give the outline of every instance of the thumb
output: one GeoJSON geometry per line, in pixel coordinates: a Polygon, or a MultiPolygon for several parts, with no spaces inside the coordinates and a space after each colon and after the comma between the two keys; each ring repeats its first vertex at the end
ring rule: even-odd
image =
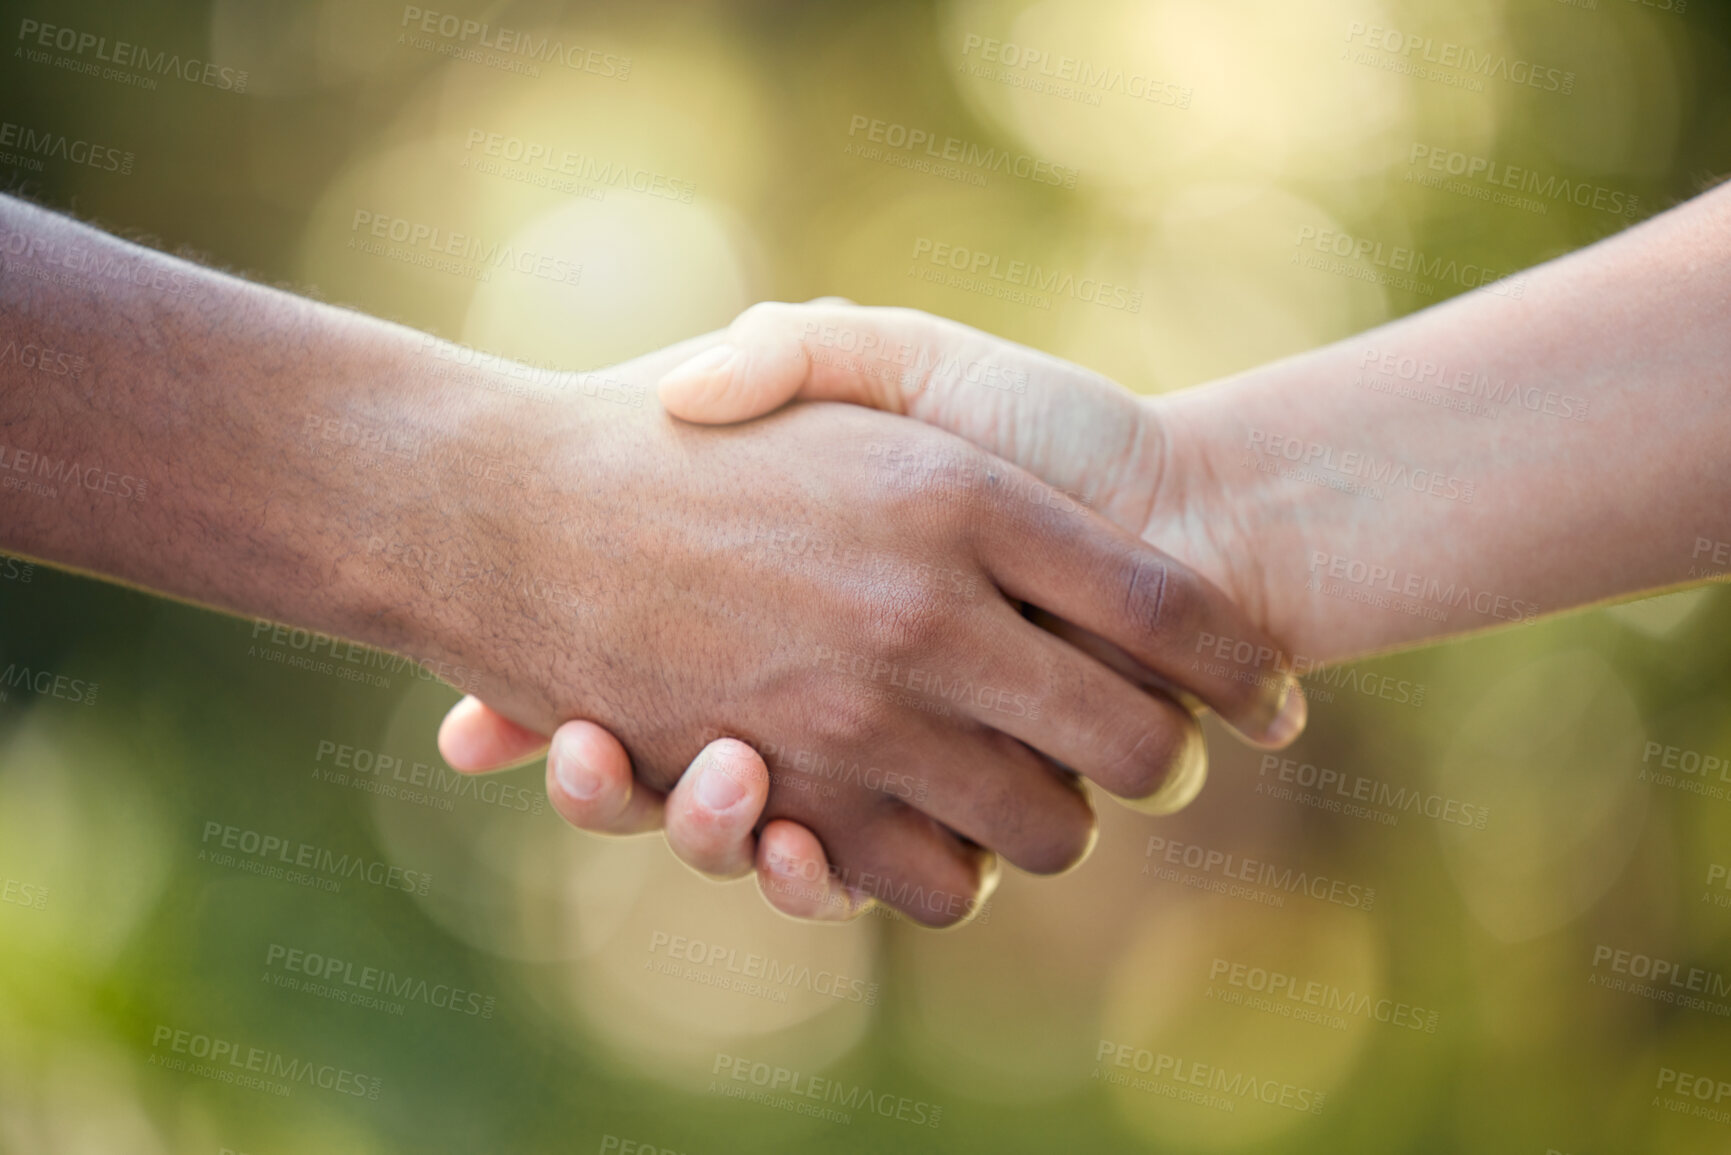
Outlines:
{"type": "Polygon", "coordinates": [[[760,331],[742,342],[737,323],[728,339],[670,370],[660,381],[657,392],[664,409],[677,418],[700,424],[721,424],[746,421],[771,412],[794,398],[808,379],[810,365],[802,342],[760,331]]]}
{"type": "Polygon", "coordinates": [[[1079,388],[1092,388],[1090,413],[1121,422],[1128,395],[1079,368],[975,330],[910,310],[860,307],[831,297],[800,305],[766,302],[751,306],[731,324],[721,342],[679,365],[659,381],[659,399],[675,418],[715,425],[754,419],[796,399],[845,402],[925,420],[1008,458],[1017,448],[1003,433],[1041,415],[1048,405],[1074,406],[1079,388]]]}
{"type": "MultiPolygon", "coordinates": [[[[906,411],[900,371],[888,373],[860,353],[864,350],[882,351],[891,344],[891,332],[906,327],[861,309],[845,298],[821,297],[802,305],[766,301],[748,308],[731,323],[721,344],[707,349],[669,371],[659,382],[658,394],[664,408],[673,416],[693,423],[720,424],[746,421],[768,413],[795,399],[841,401],[900,413],[906,411]]],[[[896,347],[915,348],[906,334],[896,347]]]]}

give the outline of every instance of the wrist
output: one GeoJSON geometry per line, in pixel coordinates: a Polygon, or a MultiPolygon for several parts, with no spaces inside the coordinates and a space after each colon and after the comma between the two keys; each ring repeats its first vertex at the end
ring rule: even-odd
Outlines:
{"type": "Polygon", "coordinates": [[[1318,642],[1307,614],[1311,604],[1304,589],[1303,572],[1313,531],[1303,492],[1279,472],[1260,470],[1245,446],[1265,407],[1261,398],[1271,370],[1259,370],[1235,379],[1147,399],[1164,431],[1166,449],[1155,516],[1147,539],[1193,564],[1232,597],[1248,616],[1291,654],[1315,658],[1318,642]]]}
{"type": "Polygon", "coordinates": [[[291,416],[293,454],[280,471],[303,480],[291,485],[286,512],[304,522],[309,549],[323,553],[324,564],[307,567],[325,577],[278,616],[417,657],[473,664],[472,635],[482,624],[488,560],[496,556],[501,533],[535,490],[539,465],[532,435],[551,426],[550,420],[523,420],[524,399],[479,378],[467,351],[415,332],[353,319],[366,332],[363,354],[340,368],[341,378],[310,394],[291,416]]]}
{"type": "MultiPolygon", "coordinates": [[[[552,615],[578,607],[581,575],[571,571],[570,558],[555,571],[544,561],[552,555],[536,538],[556,533],[568,542],[588,500],[577,464],[593,436],[593,417],[567,398],[577,378],[498,363],[443,380],[444,388],[421,395],[399,445],[377,450],[373,468],[400,473],[402,485],[375,512],[359,550],[365,592],[374,621],[394,621],[405,636],[398,642],[507,676],[512,650],[503,642],[525,627],[546,628],[552,615]]],[[[445,347],[430,354],[442,363],[445,347]]]]}

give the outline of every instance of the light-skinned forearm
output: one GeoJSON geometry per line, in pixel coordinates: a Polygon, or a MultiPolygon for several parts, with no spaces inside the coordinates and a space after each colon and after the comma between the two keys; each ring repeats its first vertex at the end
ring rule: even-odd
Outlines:
{"type": "Polygon", "coordinates": [[[1337,344],[1158,402],[1175,453],[1164,484],[1219,487],[1196,500],[1225,520],[1254,562],[1264,624],[1299,656],[1318,661],[1350,657],[1731,572],[1731,387],[1731,191],[1720,190],[1588,249],[1337,344]]]}

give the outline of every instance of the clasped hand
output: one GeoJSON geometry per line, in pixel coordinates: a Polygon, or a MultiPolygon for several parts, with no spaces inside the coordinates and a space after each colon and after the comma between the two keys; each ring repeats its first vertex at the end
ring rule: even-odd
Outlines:
{"type": "Polygon", "coordinates": [[[553,538],[582,544],[553,559],[585,593],[567,622],[541,615],[498,638],[450,643],[499,678],[486,703],[465,698],[441,728],[441,750],[459,770],[494,770],[539,752],[554,721],[546,784],[553,807],[578,827],[620,834],[664,827],[677,854],[703,872],[727,877],[755,867],[769,900],[790,915],[833,919],[878,900],[929,926],[951,925],[976,910],[994,884],[997,855],[1030,873],[1053,874],[1081,861],[1093,841],[1094,817],[1079,777],[1155,813],[1178,809],[1201,788],[1206,760],[1196,714],[1207,707],[1251,741],[1282,746],[1302,729],[1305,703],[1291,675],[1264,661],[1242,669],[1195,660],[1205,638],[1232,638],[1267,656],[1279,649],[1244,606],[1224,535],[1200,526],[1186,550],[1196,568],[1149,544],[1151,526],[1173,524],[1164,434],[1147,404],[1092,373],[973,330],[912,312],[817,303],[758,306],[671,373],[664,354],[613,368],[608,375],[658,387],[666,409],[547,430],[533,445],[553,482],[533,513],[553,538]]]}

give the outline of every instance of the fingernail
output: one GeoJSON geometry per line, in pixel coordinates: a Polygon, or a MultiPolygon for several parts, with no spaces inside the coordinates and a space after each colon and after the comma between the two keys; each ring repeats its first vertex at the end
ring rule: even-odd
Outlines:
{"type": "Polygon", "coordinates": [[[718,764],[719,760],[706,753],[700,756],[696,770],[698,775],[695,791],[696,800],[707,809],[716,812],[722,812],[734,807],[745,795],[746,787],[718,764]]]}
{"type": "Polygon", "coordinates": [[[556,741],[549,755],[552,761],[554,774],[566,794],[580,801],[589,801],[599,794],[603,786],[603,779],[593,769],[569,750],[566,743],[556,741]]]}
{"type": "Polygon", "coordinates": [[[1288,679],[1285,695],[1279,712],[1267,729],[1264,740],[1268,744],[1275,747],[1282,747],[1290,743],[1303,729],[1307,721],[1308,707],[1302,688],[1296,679],[1288,679]]]}
{"type": "Polygon", "coordinates": [[[724,343],[703,351],[677,366],[664,375],[659,385],[663,388],[684,389],[722,372],[730,366],[738,352],[733,346],[724,343]]]}

